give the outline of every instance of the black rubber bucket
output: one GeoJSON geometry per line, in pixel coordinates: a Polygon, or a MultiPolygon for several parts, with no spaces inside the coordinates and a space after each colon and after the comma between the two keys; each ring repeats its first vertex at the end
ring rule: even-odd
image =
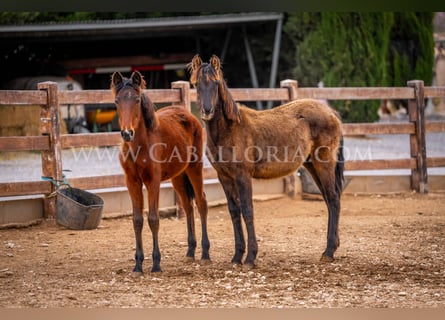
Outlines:
{"type": "Polygon", "coordinates": [[[56,203],[57,209],[56,222],[59,224],[70,229],[81,230],[88,230],[97,228],[101,220],[104,202],[102,198],[92,193],[76,188],[69,187],[60,189],[57,192],[57,198],[56,203]]]}

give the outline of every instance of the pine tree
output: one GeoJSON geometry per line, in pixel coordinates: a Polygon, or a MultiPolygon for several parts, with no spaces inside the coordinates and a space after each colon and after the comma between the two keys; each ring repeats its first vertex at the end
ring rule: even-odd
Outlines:
{"type": "MultiPolygon", "coordinates": [[[[328,87],[393,86],[406,86],[407,80],[420,79],[424,80],[426,85],[431,83],[434,45],[432,24],[433,18],[433,13],[390,13],[386,12],[352,13],[324,12],[320,14],[312,13],[300,13],[291,15],[284,29],[289,36],[295,36],[294,41],[296,50],[294,75],[300,86],[316,86],[320,80],[328,87]]],[[[376,120],[379,101],[332,101],[332,105],[339,111],[346,122],[368,122],[376,120]]]]}

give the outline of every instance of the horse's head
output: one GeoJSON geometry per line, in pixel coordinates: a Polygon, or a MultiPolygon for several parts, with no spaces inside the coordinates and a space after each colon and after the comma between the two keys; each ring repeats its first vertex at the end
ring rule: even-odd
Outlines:
{"type": "Polygon", "coordinates": [[[217,56],[213,55],[212,56],[209,63],[203,63],[198,54],[193,57],[192,62],[187,65],[191,73],[190,81],[197,90],[197,102],[200,108],[201,116],[204,121],[208,121],[212,120],[215,114],[215,109],[220,105],[219,101],[222,101],[222,104],[224,113],[229,120],[234,120],[239,121],[239,116],[236,104],[228,92],[228,89],[224,80],[223,77],[220,60],[217,56]]]}
{"type": "Polygon", "coordinates": [[[115,98],[115,102],[117,109],[122,138],[128,142],[133,140],[135,135],[135,131],[138,126],[141,117],[143,117],[141,105],[141,99],[142,91],[145,87],[145,81],[142,76],[138,71],[134,71],[130,78],[124,78],[120,72],[113,73],[111,83],[111,90],[115,98]]]}

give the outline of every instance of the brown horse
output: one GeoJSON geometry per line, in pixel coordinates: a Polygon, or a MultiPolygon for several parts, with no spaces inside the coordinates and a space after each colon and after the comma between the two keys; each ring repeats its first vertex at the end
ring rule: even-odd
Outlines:
{"type": "Polygon", "coordinates": [[[241,213],[246,225],[248,239],[248,250],[245,264],[249,267],[254,267],[258,248],[255,234],[252,198],[252,178],[270,179],[294,173],[302,164],[309,171],[324,197],[328,210],[327,246],[322,256],[322,261],[332,261],[339,245],[338,226],[343,178],[342,130],[340,121],[335,111],[321,102],[311,99],[296,100],[270,110],[257,111],[238,104],[233,99],[223,78],[219,57],[212,56],[209,63],[204,63],[197,54],[188,66],[191,72],[191,82],[197,89],[197,99],[202,118],[205,122],[207,134],[207,151],[209,159],[215,169],[225,192],[234,229],[235,243],[235,253],[232,260],[232,264],[240,264],[245,250],[245,243],[241,220],[241,213]]]}
{"type": "Polygon", "coordinates": [[[152,257],[153,261],[152,272],[161,271],[160,264],[161,257],[158,240],[159,220],[158,206],[161,181],[171,179],[174,188],[179,196],[187,217],[188,243],[187,260],[194,260],[196,241],[194,223],[193,198],[195,198],[201,219],[202,235],[202,261],[210,261],[209,252],[210,245],[207,234],[207,203],[205,194],[203,190],[203,130],[199,120],[190,113],[182,108],[173,106],[163,108],[155,112],[154,105],[143,91],[146,82],[138,71],[132,73],[131,78],[124,78],[118,71],[112,75],[111,90],[115,98],[123,142],[119,157],[121,165],[125,173],[126,183],[132,201],[133,215],[133,223],[136,241],[135,266],[133,272],[142,272],[142,263],[144,259],[142,240],[143,216],[143,193],[142,189],[143,183],[148,191],[148,222],[152,233],[153,241],[152,257]]]}

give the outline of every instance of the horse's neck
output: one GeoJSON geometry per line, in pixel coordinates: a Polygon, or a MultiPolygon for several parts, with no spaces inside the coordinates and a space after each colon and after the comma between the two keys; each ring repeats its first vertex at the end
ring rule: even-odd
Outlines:
{"type": "MultiPolygon", "coordinates": [[[[135,133],[134,140],[128,143],[134,151],[146,148],[148,144],[148,133],[144,118],[142,116],[139,121],[138,126],[135,131],[135,133]]],[[[151,132],[154,129],[150,129],[151,132]]]]}
{"type": "Polygon", "coordinates": [[[215,112],[214,118],[206,123],[206,129],[208,137],[214,145],[218,145],[226,137],[228,129],[229,131],[233,125],[232,121],[228,120],[224,114],[223,107],[223,101],[220,100],[215,112]]]}

